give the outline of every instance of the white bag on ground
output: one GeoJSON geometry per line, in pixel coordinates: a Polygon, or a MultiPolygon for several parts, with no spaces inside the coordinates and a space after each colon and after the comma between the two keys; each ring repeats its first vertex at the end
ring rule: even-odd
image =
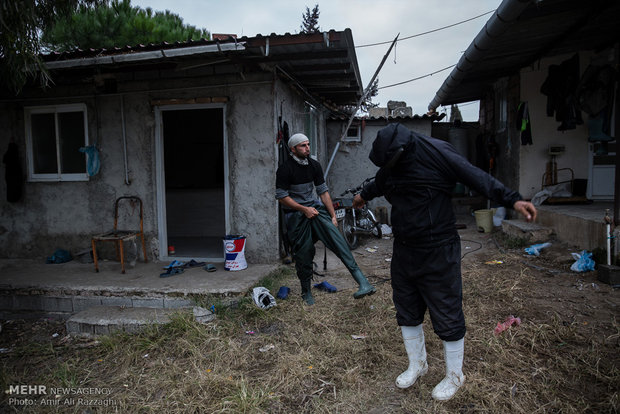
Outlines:
{"type": "Polygon", "coordinates": [[[253,289],[252,297],[254,302],[259,308],[264,309],[268,309],[274,306],[276,306],[276,302],[274,297],[270,294],[269,290],[263,287],[257,287],[253,289]]]}

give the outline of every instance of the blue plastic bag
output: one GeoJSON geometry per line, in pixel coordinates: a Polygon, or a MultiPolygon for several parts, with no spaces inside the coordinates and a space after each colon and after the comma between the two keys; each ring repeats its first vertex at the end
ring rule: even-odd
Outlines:
{"type": "Polygon", "coordinates": [[[570,269],[575,272],[585,272],[594,270],[595,266],[595,261],[591,258],[593,254],[584,250],[579,254],[575,253],[571,253],[572,257],[577,260],[573,264],[570,269]]]}
{"type": "Polygon", "coordinates": [[[87,171],[89,176],[93,176],[98,173],[100,168],[100,164],[99,153],[95,145],[88,146],[79,148],[79,151],[85,153],[87,157],[87,171]]]}
{"type": "Polygon", "coordinates": [[[540,255],[540,251],[545,248],[551,246],[551,243],[547,242],[548,243],[536,244],[531,246],[527,248],[525,248],[525,252],[531,255],[539,256],[540,255]]]}
{"type": "Polygon", "coordinates": [[[59,264],[71,261],[73,259],[71,255],[67,250],[61,249],[57,249],[53,254],[52,256],[46,258],[46,264],[59,264]]]}

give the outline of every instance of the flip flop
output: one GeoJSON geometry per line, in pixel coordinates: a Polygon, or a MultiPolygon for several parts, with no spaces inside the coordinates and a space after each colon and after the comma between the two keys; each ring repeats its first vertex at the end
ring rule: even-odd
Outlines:
{"type": "Polygon", "coordinates": [[[182,267],[186,264],[185,263],[177,260],[173,260],[170,264],[162,268],[165,269],[169,269],[182,267]]]}
{"type": "Polygon", "coordinates": [[[314,285],[315,288],[326,291],[326,292],[333,293],[337,291],[337,288],[325,281],[322,282],[314,285]]]}
{"type": "Polygon", "coordinates": [[[183,268],[175,267],[171,267],[165,272],[160,274],[161,279],[162,278],[168,277],[178,274],[185,272],[183,268]]]}
{"type": "Polygon", "coordinates": [[[208,264],[203,268],[208,272],[215,272],[217,269],[215,265],[213,264],[208,264]]]}
{"type": "Polygon", "coordinates": [[[195,267],[204,266],[205,264],[205,262],[198,262],[193,259],[190,260],[190,261],[183,265],[183,267],[187,267],[191,268],[195,267]]]}

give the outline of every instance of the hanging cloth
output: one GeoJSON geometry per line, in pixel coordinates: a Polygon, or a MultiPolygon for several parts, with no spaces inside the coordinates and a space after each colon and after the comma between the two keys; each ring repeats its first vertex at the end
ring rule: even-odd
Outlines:
{"type": "Polygon", "coordinates": [[[79,151],[85,153],[87,157],[87,171],[89,176],[94,176],[99,172],[100,166],[100,162],[99,153],[95,145],[91,145],[89,146],[80,148],[79,151]]]}
{"type": "Polygon", "coordinates": [[[518,107],[517,118],[517,123],[516,127],[520,134],[521,142],[522,145],[533,145],[532,138],[531,127],[528,106],[528,102],[521,102],[518,107]]]}
{"type": "Polygon", "coordinates": [[[7,150],[3,157],[3,163],[6,165],[5,178],[7,186],[7,202],[18,202],[22,196],[23,178],[21,163],[19,158],[18,147],[16,143],[10,143],[7,150]]]}

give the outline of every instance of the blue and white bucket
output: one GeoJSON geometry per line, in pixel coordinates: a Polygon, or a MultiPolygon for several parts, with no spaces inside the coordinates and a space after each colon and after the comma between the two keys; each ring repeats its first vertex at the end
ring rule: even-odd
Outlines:
{"type": "Polygon", "coordinates": [[[244,253],[246,237],[239,235],[226,235],[223,241],[224,245],[225,261],[225,270],[230,271],[239,271],[247,268],[247,264],[244,253]]]}

